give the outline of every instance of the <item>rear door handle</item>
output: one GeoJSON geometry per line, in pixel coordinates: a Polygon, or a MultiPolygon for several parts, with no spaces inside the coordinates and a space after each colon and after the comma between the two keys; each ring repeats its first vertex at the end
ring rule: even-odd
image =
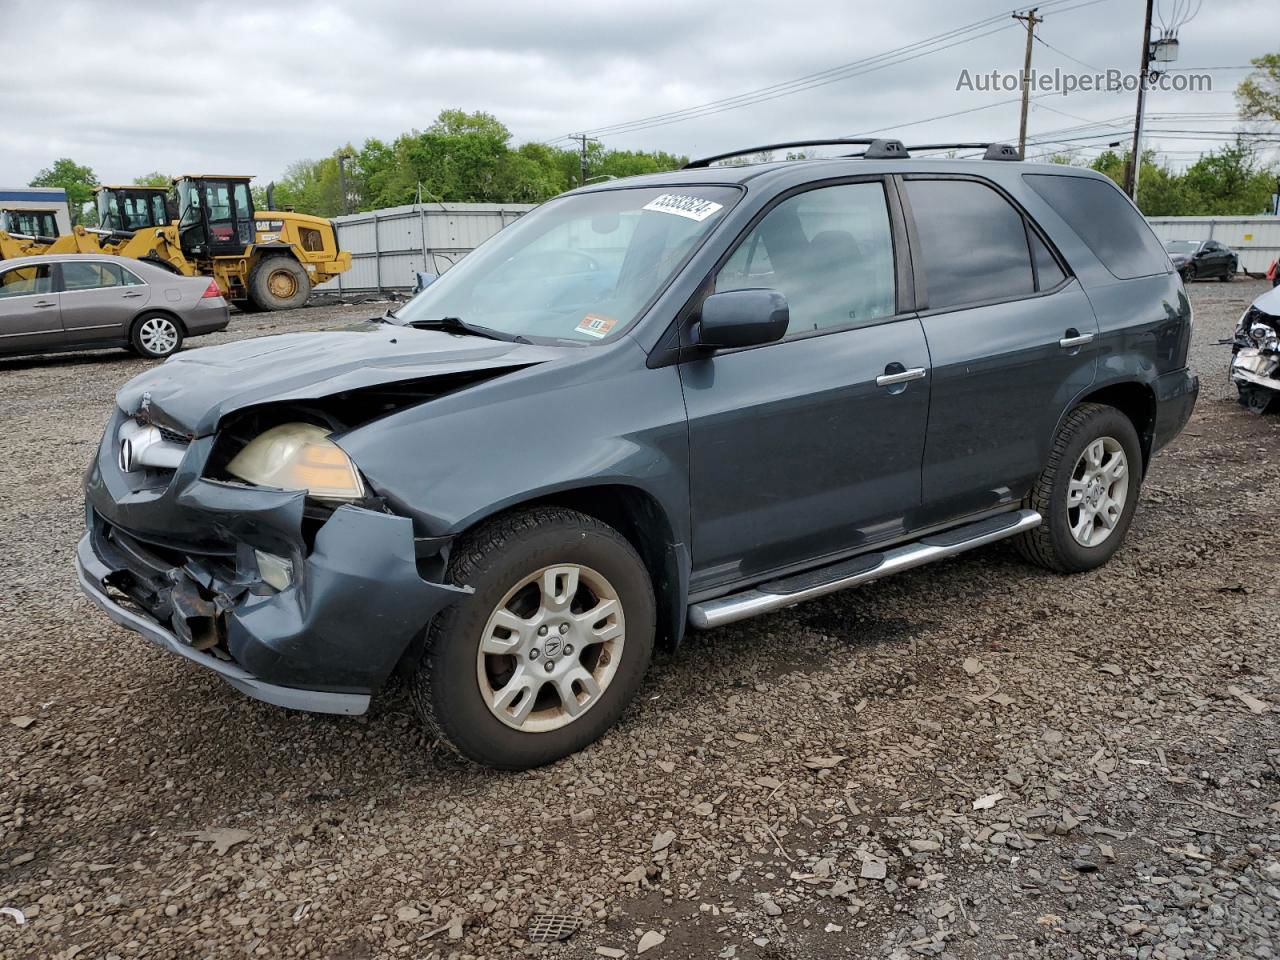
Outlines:
{"type": "Polygon", "coordinates": [[[925,367],[909,368],[899,372],[882,374],[876,378],[876,385],[882,387],[891,386],[925,378],[927,372],[925,367]]]}
{"type": "Polygon", "coordinates": [[[38,309],[55,307],[57,305],[55,302],[43,301],[33,303],[33,307],[38,309]]]}
{"type": "Polygon", "coordinates": [[[1061,348],[1067,349],[1088,344],[1094,340],[1095,335],[1091,333],[1079,334],[1073,329],[1069,329],[1066,336],[1058,341],[1061,348]]]}
{"type": "Polygon", "coordinates": [[[143,296],[143,294],[138,292],[130,292],[122,295],[122,298],[137,298],[143,296]]]}

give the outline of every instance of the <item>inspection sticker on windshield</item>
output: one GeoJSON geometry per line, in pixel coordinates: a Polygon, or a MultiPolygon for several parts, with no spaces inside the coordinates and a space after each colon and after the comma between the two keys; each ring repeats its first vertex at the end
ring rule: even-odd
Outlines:
{"type": "Polygon", "coordinates": [[[605,338],[616,324],[616,318],[599,316],[587,314],[578,324],[574,331],[596,338],[605,338]]]}
{"type": "Polygon", "coordinates": [[[672,194],[664,194],[651,201],[642,208],[645,210],[669,213],[699,222],[703,221],[721,209],[723,204],[691,196],[672,194]]]}

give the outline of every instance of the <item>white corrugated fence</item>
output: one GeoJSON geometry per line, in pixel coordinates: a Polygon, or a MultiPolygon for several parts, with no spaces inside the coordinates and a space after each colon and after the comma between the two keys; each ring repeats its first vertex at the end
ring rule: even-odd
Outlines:
{"type": "Polygon", "coordinates": [[[442,273],[485,240],[534,207],[528,204],[431,203],[388,208],[332,218],[337,228],[339,248],[352,253],[352,269],[315,289],[323,293],[361,293],[411,289],[414,285],[417,272],[442,273]]]}

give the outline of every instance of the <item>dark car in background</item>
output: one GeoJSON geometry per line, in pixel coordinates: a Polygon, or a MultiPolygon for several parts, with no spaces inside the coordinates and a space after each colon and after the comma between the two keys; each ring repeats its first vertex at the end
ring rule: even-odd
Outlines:
{"type": "Polygon", "coordinates": [[[229,309],[215,282],[207,277],[186,277],[142,261],[106,256],[70,254],[0,260],[0,354],[49,352],[127,347],[147,358],[165,358],[179,349],[185,338],[224,330],[229,323],[229,309]]]}
{"type": "Polygon", "coordinates": [[[139,376],[122,389],[87,477],[87,527],[76,556],[81,587],[116,621],[275,705],[358,714],[394,673],[406,676],[422,720],[465,757],[501,768],[529,768],[575,752],[606,732],[637,692],[655,644],[771,611],[1010,537],[1029,560],[1063,573],[1099,568],[1122,545],[1152,457],[1183,428],[1199,387],[1187,365],[1192,313],[1181,281],[1141,214],[1108,178],[1077,168],[1016,162],[1017,151],[993,144],[984,160],[914,159],[898,141],[844,141],[855,156],[720,167],[698,160],[683,170],[589,186],[547,202],[495,236],[399,309],[357,331],[272,336],[188,352],[139,376]]]}
{"type": "Polygon", "coordinates": [[[1172,263],[1186,282],[1198,279],[1217,278],[1222,281],[1230,281],[1238,271],[1239,257],[1235,251],[1215,240],[1169,240],[1163,243],[1172,263]]]}

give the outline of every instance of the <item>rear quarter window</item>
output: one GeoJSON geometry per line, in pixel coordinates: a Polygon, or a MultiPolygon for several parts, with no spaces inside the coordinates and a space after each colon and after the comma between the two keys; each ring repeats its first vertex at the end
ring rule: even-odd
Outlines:
{"type": "Polygon", "coordinates": [[[1121,280],[1169,272],[1168,255],[1141,215],[1118,189],[1108,181],[1068,175],[1023,174],[1024,180],[1079,236],[1112,275],[1121,280]]]}

